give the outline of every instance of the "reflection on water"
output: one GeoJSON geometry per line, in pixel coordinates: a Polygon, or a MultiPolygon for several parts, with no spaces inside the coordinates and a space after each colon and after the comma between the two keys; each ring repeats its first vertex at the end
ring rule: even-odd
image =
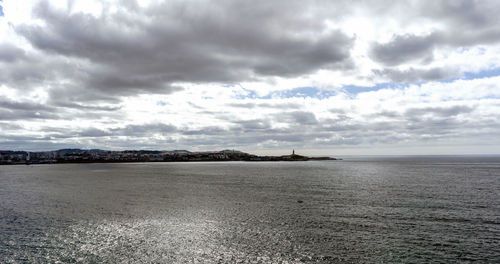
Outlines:
{"type": "Polygon", "coordinates": [[[0,263],[36,262],[179,263],[323,263],[350,262],[464,262],[475,261],[496,263],[500,261],[500,162],[493,158],[474,160],[447,158],[425,159],[372,159],[325,162],[267,163],[237,163],[66,164],[31,166],[0,166],[0,263]]]}

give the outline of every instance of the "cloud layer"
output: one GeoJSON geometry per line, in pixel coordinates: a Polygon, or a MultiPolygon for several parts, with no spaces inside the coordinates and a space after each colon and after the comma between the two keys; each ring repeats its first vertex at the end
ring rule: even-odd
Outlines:
{"type": "Polygon", "coordinates": [[[279,150],[291,148],[356,153],[355,149],[396,148],[405,149],[416,147],[428,150],[435,146],[467,152],[491,153],[492,146],[498,146],[500,93],[498,78],[500,56],[500,26],[497,17],[500,7],[496,1],[420,1],[376,2],[381,6],[369,5],[364,1],[251,1],[115,1],[27,1],[3,2],[4,16],[0,16],[0,149],[51,149],[60,147],[181,149],[215,149],[231,147],[246,150],[279,150]]]}

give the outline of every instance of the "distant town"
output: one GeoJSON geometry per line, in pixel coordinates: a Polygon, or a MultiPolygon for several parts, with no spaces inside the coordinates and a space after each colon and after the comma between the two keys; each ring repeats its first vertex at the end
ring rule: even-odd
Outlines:
{"type": "Polygon", "coordinates": [[[96,163],[129,162],[184,162],[217,161],[297,161],[320,160],[336,160],[335,158],[325,157],[309,157],[295,154],[294,149],[290,155],[276,156],[259,156],[235,150],[210,151],[202,152],[193,152],[185,150],[160,151],[152,150],[135,150],[113,151],[94,149],[59,149],[61,150],[36,152],[4,150],[0,150],[0,165],[31,164],[77,163],[96,163]]]}

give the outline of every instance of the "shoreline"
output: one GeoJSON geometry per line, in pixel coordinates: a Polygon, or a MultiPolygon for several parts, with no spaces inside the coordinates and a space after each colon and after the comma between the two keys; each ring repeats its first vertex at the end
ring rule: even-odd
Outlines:
{"type": "Polygon", "coordinates": [[[44,162],[22,162],[0,163],[0,166],[4,165],[8,166],[23,165],[43,165],[66,164],[87,164],[120,163],[189,163],[200,162],[204,163],[233,162],[290,162],[313,161],[336,161],[343,160],[339,158],[323,157],[307,157],[304,159],[281,159],[274,157],[271,159],[262,159],[258,160],[254,159],[253,160],[241,159],[219,160],[156,160],[152,161],[142,160],[78,160],[66,161],[44,162]]]}
{"type": "Polygon", "coordinates": [[[273,156],[260,156],[239,151],[231,150],[196,152],[192,152],[184,150],[164,151],[146,150],[107,151],[103,150],[61,149],[61,150],[41,152],[13,151],[0,151],[0,165],[19,165],[42,164],[92,163],[122,163],[127,162],[131,163],[138,162],[210,162],[233,161],[245,161],[250,162],[261,161],[265,162],[288,161],[292,162],[297,161],[339,160],[339,159],[325,156],[321,157],[312,157],[297,155],[294,150],[291,155],[273,156]]]}

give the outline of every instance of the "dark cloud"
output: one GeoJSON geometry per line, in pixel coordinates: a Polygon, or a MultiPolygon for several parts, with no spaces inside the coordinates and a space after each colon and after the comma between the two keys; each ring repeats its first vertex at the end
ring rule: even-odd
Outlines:
{"type": "Polygon", "coordinates": [[[377,43],[372,46],[371,55],[372,58],[388,66],[398,65],[402,63],[414,60],[430,60],[436,42],[440,41],[440,36],[436,34],[433,34],[425,36],[419,36],[409,34],[405,35],[395,36],[394,39],[386,43],[377,43]]]}
{"type": "Polygon", "coordinates": [[[55,108],[35,103],[13,101],[6,98],[0,95],[0,120],[14,120],[37,119],[59,119],[60,117],[57,113],[55,108]]]}
{"type": "Polygon", "coordinates": [[[234,121],[234,123],[239,125],[239,128],[241,128],[243,132],[253,131],[258,130],[258,131],[271,129],[271,120],[267,119],[255,119],[251,120],[248,120],[234,121]]]}
{"type": "Polygon", "coordinates": [[[411,34],[393,36],[395,37],[391,41],[384,43],[376,43],[372,45],[370,52],[371,58],[387,66],[394,66],[410,62],[415,62],[418,64],[427,64],[433,60],[433,53],[435,49],[448,47],[455,48],[468,47],[476,45],[489,44],[500,42],[500,22],[496,27],[488,29],[469,30],[451,29],[447,31],[436,31],[429,35],[423,36],[419,36],[411,34]]]}
{"type": "Polygon", "coordinates": [[[432,81],[436,81],[449,79],[456,78],[461,76],[459,69],[445,68],[416,69],[411,67],[406,70],[400,70],[396,69],[388,68],[381,70],[374,70],[373,72],[377,75],[385,77],[395,82],[411,82],[432,81]]]}
{"type": "Polygon", "coordinates": [[[375,113],[371,114],[370,116],[374,118],[382,117],[385,118],[397,118],[401,117],[401,114],[395,111],[391,111],[385,110],[375,113]]]}
{"type": "MultiPolygon", "coordinates": [[[[63,65],[59,62],[54,60],[54,58],[45,58],[38,56],[27,54],[26,56],[16,57],[15,59],[11,59],[8,64],[3,66],[0,72],[0,82],[3,84],[13,88],[21,89],[28,91],[36,87],[40,87],[40,85],[44,85],[47,80],[55,81],[59,75],[56,73],[66,73],[69,68],[67,64],[63,65]]],[[[12,56],[10,52],[8,56],[12,56]]]]}
{"type": "Polygon", "coordinates": [[[12,110],[0,107],[0,121],[3,120],[24,120],[35,119],[44,120],[59,119],[61,118],[58,114],[47,111],[40,110],[40,111],[31,110],[23,109],[16,109],[12,110]]]}
{"type": "Polygon", "coordinates": [[[16,111],[43,111],[54,112],[55,108],[53,107],[37,103],[28,102],[24,102],[14,101],[2,96],[0,96],[0,108],[4,108],[15,112],[16,111]]]}
{"type": "Polygon", "coordinates": [[[455,27],[462,29],[464,28],[476,30],[480,28],[488,27],[498,25],[498,14],[500,11],[500,7],[497,1],[493,0],[472,1],[468,0],[448,0],[434,1],[430,0],[428,1],[421,1],[419,8],[421,13],[425,16],[442,21],[446,21],[455,27]]]}
{"type": "Polygon", "coordinates": [[[154,134],[159,133],[163,134],[172,133],[177,131],[177,127],[169,124],[157,123],[151,123],[153,124],[135,125],[128,125],[124,127],[115,128],[110,130],[111,133],[116,136],[140,136],[145,137],[143,136],[149,137],[154,134]]]}
{"type": "Polygon", "coordinates": [[[181,133],[183,135],[193,136],[198,135],[221,135],[226,133],[229,131],[226,129],[224,129],[220,127],[212,126],[214,127],[205,127],[201,129],[183,129],[181,133]]]}
{"type": "Polygon", "coordinates": [[[311,112],[301,111],[295,111],[293,112],[285,113],[276,115],[276,121],[286,121],[299,125],[313,125],[318,123],[318,121],[316,118],[315,114],[311,112]]]}
{"type": "Polygon", "coordinates": [[[497,1],[442,0],[444,1],[418,1],[414,14],[411,12],[407,14],[409,20],[415,20],[424,18],[436,20],[443,24],[443,29],[439,30],[435,30],[431,33],[426,35],[418,35],[412,34],[396,35],[389,42],[373,44],[370,53],[371,58],[387,66],[394,66],[409,62],[415,62],[423,64],[430,62],[433,58],[434,49],[452,47],[450,48],[468,47],[476,45],[489,44],[500,42],[500,22],[497,17],[500,12],[500,6],[497,1]]]}
{"type": "Polygon", "coordinates": [[[12,130],[16,131],[17,130],[22,130],[23,128],[23,126],[16,124],[14,124],[10,122],[0,122],[0,131],[12,130]]]}
{"type": "Polygon", "coordinates": [[[346,114],[347,112],[347,110],[339,108],[334,108],[327,110],[331,113],[336,114],[346,114]]]}
{"type": "Polygon", "coordinates": [[[303,106],[297,103],[261,103],[257,105],[258,107],[269,108],[288,109],[299,109],[303,107],[303,106]]]}
{"type": "Polygon", "coordinates": [[[434,116],[446,118],[450,118],[460,114],[468,114],[475,110],[475,107],[468,106],[462,105],[455,105],[457,106],[443,107],[432,107],[414,108],[410,108],[406,110],[405,115],[412,117],[434,116]]]}
{"type": "Polygon", "coordinates": [[[254,108],[258,105],[254,103],[229,103],[231,104],[226,104],[231,107],[242,108],[254,108]]]}
{"type": "Polygon", "coordinates": [[[111,136],[112,134],[110,132],[95,128],[88,128],[74,135],[74,136],[81,137],[96,137],[111,136]]]}
{"type": "Polygon", "coordinates": [[[302,15],[304,6],[296,2],[285,5],[270,5],[262,2],[243,8],[244,3],[221,2],[205,5],[201,3],[188,1],[161,3],[146,9],[136,8],[133,1],[116,13],[105,13],[100,17],[79,13],[70,13],[53,7],[43,0],[34,11],[38,19],[44,21],[44,25],[20,25],[15,27],[16,32],[24,37],[36,48],[47,53],[85,61],[78,66],[78,71],[66,71],[76,87],[84,87],[88,92],[86,97],[79,91],[81,101],[97,96],[104,100],[106,94],[117,96],[143,92],[170,93],[180,89],[171,84],[178,82],[216,82],[227,83],[254,79],[267,76],[293,76],[310,73],[320,69],[350,67],[350,50],[354,40],[337,30],[327,30],[324,25],[302,15]]]}
{"type": "Polygon", "coordinates": [[[11,63],[19,59],[23,59],[25,55],[25,51],[11,44],[5,43],[0,43],[0,62],[7,62],[11,63]]]}
{"type": "Polygon", "coordinates": [[[85,104],[71,102],[63,101],[52,100],[53,105],[59,107],[63,107],[67,108],[83,110],[88,111],[96,111],[100,112],[101,111],[108,112],[112,112],[120,110],[123,107],[120,105],[83,105],[85,104]]]}
{"type": "Polygon", "coordinates": [[[50,101],[50,104],[42,104],[29,101],[15,101],[2,96],[0,96],[0,120],[27,120],[31,119],[36,120],[41,120],[45,119],[49,120],[62,119],[90,119],[95,120],[106,117],[116,116],[120,106],[108,105],[101,105],[97,104],[91,105],[85,105],[77,103],[69,102],[65,100],[61,101],[50,101]],[[103,116],[103,111],[107,115],[103,116]]]}

